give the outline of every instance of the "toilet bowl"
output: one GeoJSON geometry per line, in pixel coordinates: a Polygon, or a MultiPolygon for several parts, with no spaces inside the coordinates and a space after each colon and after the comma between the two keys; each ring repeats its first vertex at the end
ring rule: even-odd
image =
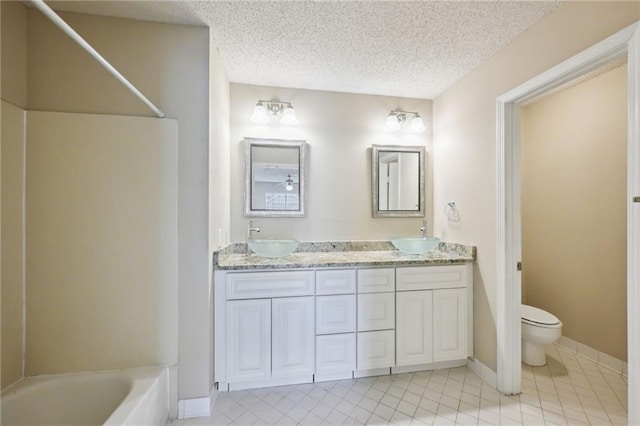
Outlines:
{"type": "Polygon", "coordinates": [[[562,322],[556,317],[550,313],[538,308],[532,306],[521,304],[521,311],[522,351],[522,362],[531,366],[542,366],[546,364],[546,358],[544,350],[544,346],[555,342],[561,335],[562,322]]]}

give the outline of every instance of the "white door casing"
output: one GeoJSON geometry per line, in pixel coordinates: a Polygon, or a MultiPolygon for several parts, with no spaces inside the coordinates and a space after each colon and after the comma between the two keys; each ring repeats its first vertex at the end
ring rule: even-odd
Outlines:
{"type": "Polygon", "coordinates": [[[640,424],[640,408],[636,402],[640,399],[640,203],[632,201],[640,195],[640,23],[637,22],[504,94],[497,99],[497,296],[497,385],[500,392],[508,394],[519,394],[521,386],[521,332],[520,315],[521,293],[521,277],[516,265],[521,261],[521,232],[520,189],[521,181],[519,108],[520,104],[626,55],[627,59],[628,115],[628,151],[627,252],[628,378],[628,424],[640,424]]]}

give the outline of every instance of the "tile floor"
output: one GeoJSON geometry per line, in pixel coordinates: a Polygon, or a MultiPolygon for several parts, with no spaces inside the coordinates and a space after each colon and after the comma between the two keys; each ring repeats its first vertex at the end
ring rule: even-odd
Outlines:
{"type": "Polygon", "coordinates": [[[548,364],[543,367],[523,367],[523,380],[522,393],[517,396],[503,396],[466,367],[424,372],[311,384],[275,387],[264,389],[219,393],[214,404],[212,417],[177,420],[171,426],[186,425],[358,425],[362,424],[433,425],[627,425],[627,382],[626,378],[558,346],[548,347],[548,364]]]}

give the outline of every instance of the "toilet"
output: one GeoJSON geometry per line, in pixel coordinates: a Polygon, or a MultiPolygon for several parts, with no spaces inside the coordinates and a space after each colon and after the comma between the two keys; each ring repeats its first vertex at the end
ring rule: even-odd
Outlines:
{"type": "Polygon", "coordinates": [[[522,362],[531,366],[542,366],[546,364],[546,358],[544,350],[544,346],[555,342],[561,335],[562,322],[552,314],[541,309],[532,306],[521,304],[521,311],[522,349],[522,362]]]}

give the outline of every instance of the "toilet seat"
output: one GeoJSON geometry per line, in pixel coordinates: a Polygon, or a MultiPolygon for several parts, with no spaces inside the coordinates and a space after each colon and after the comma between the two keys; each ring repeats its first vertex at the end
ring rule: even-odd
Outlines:
{"type": "Polygon", "coordinates": [[[556,317],[552,314],[541,309],[532,306],[521,304],[521,316],[522,322],[535,326],[541,327],[554,328],[561,327],[562,325],[561,321],[556,317]]]}

